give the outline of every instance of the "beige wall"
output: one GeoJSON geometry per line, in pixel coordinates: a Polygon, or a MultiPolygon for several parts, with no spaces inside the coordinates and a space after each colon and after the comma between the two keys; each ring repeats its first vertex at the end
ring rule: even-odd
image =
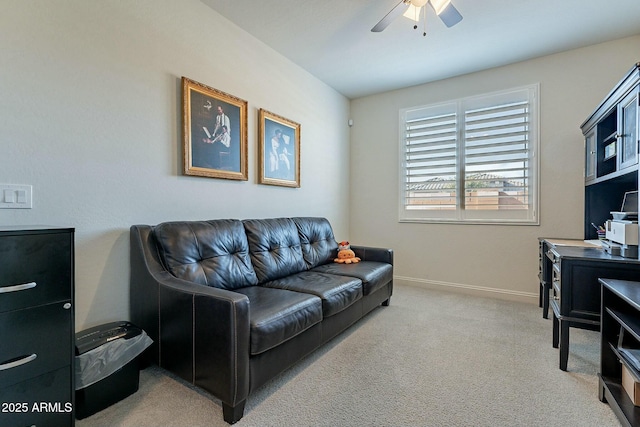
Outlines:
{"type": "Polygon", "coordinates": [[[360,243],[392,247],[395,251],[395,273],[399,281],[419,286],[455,288],[470,292],[538,302],[538,236],[582,238],[584,193],[583,176],[584,152],[582,135],[579,127],[597,105],[640,57],[640,37],[633,37],[454,78],[353,100],[351,104],[351,115],[354,121],[351,131],[351,239],[360,243]],[[540,226],[453,225],[398,223],[398,111],[403,108],[433,103],[526,85],[540,82],[540,226]]]}
{"type": "Polygon", "coordinates": [[[187,219],[238,218],[308,215],[329,217],[338,239],[348,238],[348,161],[349,155],[348,100],[228,21],[197,0],[92,0],[3,0],[0,23],[0,184],[33,184],[33,210],[0,210],[0,225],[62,225],[76,227],[76,324],[79,329],[107,321],[128,319],[129,225],[140,223],[155,224],[162,221],[187,219]],[[248,100],[249,179],[247,183],[181,175],[181,75],[248,100]],[[264,108],[301,124],[301,189],[257,185],[257,108],[264,108]]]}

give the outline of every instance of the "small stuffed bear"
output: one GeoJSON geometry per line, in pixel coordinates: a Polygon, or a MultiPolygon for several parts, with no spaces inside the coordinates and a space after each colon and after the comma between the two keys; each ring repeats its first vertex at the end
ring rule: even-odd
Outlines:
{"type": "Polygon", "coordinates": [[[350,245],[348,241],[343,241],[339,243],[338,250],[338,257],[334,259],[334,262],[347,264],[356,263],[360,262],[362,260],[358,257],[356,257],[354,252],[350,249],[350,245]]]}

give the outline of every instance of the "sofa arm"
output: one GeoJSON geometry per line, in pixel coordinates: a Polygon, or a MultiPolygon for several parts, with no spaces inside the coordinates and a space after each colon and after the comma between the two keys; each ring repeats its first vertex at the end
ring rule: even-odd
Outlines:
{"type": "Polygon", "coordinates": [[[351,245],[351,248],[354,252],[357,257],[361,258],[362,261],[373,261],[387,263],[393,265],[393,249],[361,246],[351,245]]]}
{"type": "Polygon", "coordinates": [[[130,287],[131,321],[143,328],[155,342],[149,349],[152,358],[158,365],[178,375],[188,381],[208,391],[230,406],[235,406],[245,400],[249,392],[249,301],[245,295],[222,289],[204,286],[179,279],[167,272],[158,258],[153,235],[149,226],[132,226],[130,232],[131,266],[130,287]]]}
{"type": "Polygon", "coordinates": [[[226,290],[198,285],[169,276],[159,283],[159,316],[160,322],[159,365],[211,393],[230,406],[235,406],[245,400],[249,393],[249,299],[244,295],[226,290]]]}

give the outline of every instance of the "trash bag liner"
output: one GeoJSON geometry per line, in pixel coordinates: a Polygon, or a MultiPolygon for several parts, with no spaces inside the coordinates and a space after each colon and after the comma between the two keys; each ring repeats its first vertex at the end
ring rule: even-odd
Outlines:
{"type": "Polygon", "coordinates": [[[152,344],[153,340],[142,330],[140,335],[126,339],[120,338],[108,342],[84,353],[75,357],[76,390],[82,389],[102,380],[120,369],[133,360],[152,344]]]}

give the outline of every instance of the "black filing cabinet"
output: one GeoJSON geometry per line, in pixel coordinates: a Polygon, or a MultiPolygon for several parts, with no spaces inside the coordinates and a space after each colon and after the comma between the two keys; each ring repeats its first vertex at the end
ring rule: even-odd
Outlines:
{"type": "Polygon", "coordinates": [[[0,227],[0,426],[50,426],[61,427],[74,426],[74,228],[32,227],[28,229],[13,227],[0,227]]]}

